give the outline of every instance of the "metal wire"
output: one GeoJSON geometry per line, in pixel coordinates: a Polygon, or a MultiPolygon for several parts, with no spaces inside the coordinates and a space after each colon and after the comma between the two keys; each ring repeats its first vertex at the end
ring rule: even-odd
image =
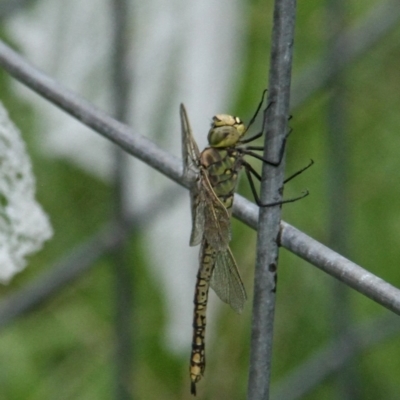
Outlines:
{"type": "MultiPolygon", "coordinates": [[[[326,45],[326,68],[331,69],[333,78],[326,83],[329,96],[326,112],[327,126],[326,149],[328,166],[326,179],[328,191],[327,195],[328,205],[328,245],[343,255],[348,255],[349,232],[349,187],[348,183],[349,157],[347,121],[346,88],[346,81],[345,70],[340,66],[347,51],[347,43],[342,43],[341,47],[335,46],[346,23],[346,14],[347,2],[342,0],[326,0],[326,22],[329,38],[326,45]]],[[[334,280],[329,285],[331,299],[328,310],[331,314],[331,336],[338,337],[347,330],[352,321],[352,317],[349,303],[350,295],[350,289],[338,281],[334,280]]],[[[334,384],[337,397],[343,400],[355,400],[359,398],[358,374],[354,364],[350,362],[338,372],[334,384]]],[[[359,338],[347,335],[348,342],[343,344],[347,348],[356,346],[359,338]]]]}
{"type": "MultiPolygon", "coordinates": [[[[248,400],[264,400],[269,398],[275,304],[278,261],[278,243],[277,238],[279,234],[281,215],[281,206],[260,208],[257,243],[257,255],[255,271],[250,360],[248,388],[248,400]]],[[[290,91],[296,5],[296,0],[276,0],[274,9],[270,71],[269,76],[268,107],[263,118],[268,120],[265,131],[264,159],[278,161],[288,130],[290,91]]],[[[282,200],[285,162],[284,157],[278,167],[264,163],[261,187],[261,202],[265,204],[282,200]]]]}
{"type": "Polygon", "coordinates": [[[390,33],[397,25],[400,19],[400,3],[396,0],[387,0],[373,7],[370,13],[357,25],[349,29],[340,35],[336,41],[336,45],[339,49],[344,43],[346,47],[346,52],[342,57],[339,64],[333,68],[327,68],[326,62],[324,57],[314,62],[301,73],[294,81],[292,91],[291,108],[297,108],[319,90],[326,87],[327,82],[343,69],[369,50],[374,45],[386,35],[390,33]]]}
{"type": "MultiPolygon", "coordinates": [[[[135,156],[176,182],[185,187],[189,187],[190,183],[182,174],[182,161],[160,149],[156,144],[140,135],[132,133],[128,127],[116,121],[106,114],[71,92],[67,90],[50,78],[33,67],[3,42],[0,41],[0,65],[13,76],[94,130],[118,145],[129,153],[135,156]]],[[[293,227],[289,224],[281,221],[280,245],[336,278],[390,310],[400,315],[400,290],[386,282],[293,227]]],[[[234,215],[248,225],[256,229],[258,216],[258,209],[254,204],[235,194],[234,215]]]]}
{"type": "Polygon", "coordinates": [[[338,337],[334,338],[320,349],[315,352],[275,385],[273,386],[272,395],[272,400],[299,400],[306,397],[316,386],[344,367],[358,355],[364,351],[368,350],[372,347],[399,335],[400,331],[400,318],[391,314],[378,317],[370,321],[355,325],[349,328],[338,337]],[[354,336],[358,338],[357,343],[349,343],[354,336]]]}
{"type": "Polygon", "coordinates": [[[28,0],[3,0],[0,5],[0,20],[3,20],[9,17],[15,13],[23,9],[24,7],[31,6],[36,1],[28,0]]]}
{"type": "MultiPolygon", "coordinates": [[[[5,327],[19,317],[39,307],[42,303],[60,292],[60,290],[80,277],[94,266],[96,261],[109,252],[119,247],[121,240],[121,236],[127,233],[120,230],[120,226],[111,223],[106,225],[85,242],[66,252],[65,256],[26,286],[3,298],[0,305],[0,329],[5,327]]],[[[161,193],[159,197],[149,203],[142,209],[130,216],[126,228],[128,232],[133,229],[142,229],[167,210],[183,191],[177,191],[175,186],[167,189],[161,193]]]]}
{"type": "MultiPolygon", "coordinates": [[[[115,283],[114,287],[115,303],[115,369],[114,373],[115,381],[115,399],[120,400],[128,400],[134,397],[133,392],[133,345],[135,332],[133,328],[134,314],[134,280],[133,273],[135,269],[134,263],[129,262],[127,244],[128,235],[127,224],[129,216],[129,207],[127,203],[127,193],[128,155],[118,147],[114,147],[114,221],[122,233],[119,246],[115,248],[112,255],[113,262],[115,283]]],[[[120,122],[128,123],[129,96],[131,84],[128,55],[129,41],[128,28],[129,8],[127,0],[111,0],[112,37],[111,54],[112,93],[115,116],[120,122]]]]}
{"type": "MultiPolygon", "coordinates": [[[[38,73],[0,42],[0,62],[14,74],[27,84],[71,114],[107,137],[126,151],[138,157],[182,185],[187,186],[187,182],[182,179],[180,161],[162,151],[150,141],[137,135],[128,136],[132,134],[127,127],[117,122],[78,97],[69,92],[43,74],[38,73]]],[[[92,266],[96,260],[110,250],[115,250],[121,243],[120,239],[127,233],[111,223],[91,239],[68,254],[48,273],[41,276],[25,288],[3,300],[0,309],[0,329],[17,317],[35,308],[62,288],[80,276],[92,266]]],[[[392,335],[399,332],[395,320],[389,319],[385,322],[378,320],[364,326],[351,329],[303,364],[285,379],[273,399],[295,400],[305,395],[321,381],[348,362],[355,354],[392,335]],[[345,345],[352,334],[364,339],[356,346],[345,345]]],[[[358,291],[382,305],[400,315],[400,291],[377,277],[312,239],[292,226],[282,222],[279,239],[281,245],[358,291]]],[[[317,62],[306,71],[294,84],[292,104],[295,108],[322,87],[339,71],[352,62],[386,34],[391,31],[400,18],[400,9],[398,1],[389,0],[378,5],[360,25],[342,35],[337,42],[350,44],[344,57],[336,68],[326,69],[324,62],[317,62]]],[[[234,214],[253,228],[257,227],[258,208],[236,195],[234,214]]],[[[155,210],[162,212],[164,201],[150,207],[148,214],[143,215],[139,212],[135,223],[142,224],[155,216],[155,210]]],[[[272,331],[274,295],[271,291],[271,298],[267,299],[269,311],[265,331],[272,331]]],[[[270,364],[271,343],[263,342],[267,352],[266,364],[270,364]]],[[[271,288],[273,271],[267,271],[267,284],[271,288]]],[[[260,243],[260,254],[266,250],[268,246],[260,243]]],[[[269,365],[266,372],[269,376],[269,365]]],[[[267,189],[268,194],[273,192],[267,189]]]]}

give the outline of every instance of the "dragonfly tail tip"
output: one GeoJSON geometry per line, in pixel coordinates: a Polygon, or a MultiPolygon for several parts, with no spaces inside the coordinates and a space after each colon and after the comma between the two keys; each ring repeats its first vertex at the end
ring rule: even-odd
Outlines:
{"type": "Polygon", "coordinates": [[[195,382],[191,382],[191,394],[194,396],[196,396],[196,386],[195,382]]]}

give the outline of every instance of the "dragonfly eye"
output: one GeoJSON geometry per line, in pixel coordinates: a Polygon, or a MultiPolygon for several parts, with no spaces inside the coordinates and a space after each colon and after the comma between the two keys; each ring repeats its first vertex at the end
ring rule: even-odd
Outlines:
{"type": "Polygon", "coordinates": [[[246,131],[245,127],[240,118],[225,114],[219,114],[214,116],[211,124],[211,128],[208,134],[208,141],[211,147],[228,147],[236,145],[246,131]]]}
{"type": "Polygon", "coordinates": [[[245,126],[242,121],[238,118],[238,123],[235,125],[236,129],[238,132],[240,136],[240,138],[245,134],[247,130],[245,126]]]}
{"type": "Polygon", "coordinates": [[[242,135],[234,126],[222,126],[218,127],[211,128],[208,134],[208,141],[211,147],[220,147],[218,148],[227,147],[235,146],[240,139],[242,135]]]}
{"type": "Polygon", "coordinates": [[[236,121],[236,117],[230,116],[232,115],[223,114],[219,114],[214,116],[211,125],[211,127],[232,126],[235,125],[236,121]]]}

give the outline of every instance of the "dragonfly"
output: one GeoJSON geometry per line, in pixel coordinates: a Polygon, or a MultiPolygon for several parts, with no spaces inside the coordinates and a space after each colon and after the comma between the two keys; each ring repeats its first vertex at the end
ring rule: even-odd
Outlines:
{"type": "MultiPolygon", "coordinates": [[[[213,117],[208,136],[208,145],[201,153],[193,136],[185,106],[181,103],[180,110],[182,137],[182,152],[185,177],[194,172],[196,178],[191,187],[190,192],[192,219],[192,229],[190,239],[190,246],[200,245],[199,266],[197,275],[194,300],[193,333],[190,365],[191,393],[196,396],[196,385],[204,374],[206,362],[205,347],[206,313],[210,286],[222,301],[230,305],[232,309],[238,313],[242,312],[247,296],[236,262],[229,246],[231,238],[231,220],[233,201],[240,170],[245,169],[256,203],[262,207],[279,205],[283,203],[295,201],[308,195],[308,190],[297,198],[262,204],[256,190],[253,177],[261,181],[261,175],[244,159],[245,154],[254,157],[270,165],[277,166],[281,164],[287,135],[284,139],[277,163],[269,161],[254,152],[263,150],[262,146],[248,146],[247,143],[251,143],[263,134],[264,126],[261,132],[249,138],[243,139],[248,130],[239,117],[225,114],[218,114],[213,117]]],[[[248,126],[252,125],[263,103],[265,92],[264,90],[262,100],[248,126]]],[[[312,165],[311,164],[286,179],[285,183],[312,165]]]]}

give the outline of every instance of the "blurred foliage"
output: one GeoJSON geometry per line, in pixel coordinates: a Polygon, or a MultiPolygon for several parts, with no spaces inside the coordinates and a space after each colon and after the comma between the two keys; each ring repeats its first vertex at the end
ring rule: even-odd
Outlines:
{"type": "MultiPolygon", "coordinates": [[[[105,257],[80,279],[63,290],[38,309],[2,330],[0,344],[0,359],[4,361],[0,373],[0,400],[39,399],[113,399],[113,277],[110,260],[105,257]]],[[[400,195],[400,134],[400,96],[399,54],[398,47],[399,26],[345,70],[346,93],[343,99],[347,113],[347,131],[351,157],[348,175],[350,217],[348,238],[349,258],[396,286],[400,286],[400,255],[396,244],[400,241],[399,199],[400,195]]],[[[97,231],[112,213],[112,188],[63,161],[44,158],[39,152],[35,139],[35,116],[31,108],[11,91],[9,76],[0,72],[2,100],[25,137],[33,162],[38,184],[38,199],[50,215],[55,232],[52,242],[30,260],[30,267],[13,281],[13,285],[0,289],[2,297],[31,281],[70,249],[97,231]]],[[[277,382],[331,339],[332,279],[283,249],[280,259],[274,345],[273,382],[277,382]]],[[[135,265],[135,306],[132,312],[135,327],[134,346],[136,371],[131,384],[140,399],[188,399],[188,356],[178,357],[165,347],[163,325],[166,319],[162,289],[149,271],[143,238],[134,234],[128,246],[130,258],[135,265]]],[[[328,209],[327,194],[330,183],[327,179],[327,108],[329,93],[321,90],[294,112],[290,125],[294,128],[287,147],[287,170],[290,174],[314,159],[315,165],[301,177],[290,182],[285,191],[286,197],[295,196],[307,187],[311,194],[304,200],[284,207],[284,219],[323,243],[327,242],[328,209]]],[[[246,395],[249,356],[252,284],[256,234],[235,220],[232,246],[249,293],[249,302],[242,316],[237,316],[224,306],[215,322],[208,326],[207,375],[199,386],[199,399],[243,399],[246,395]]],[[[246,55],[236,103],[231,105],[233,112],[244,117],[251,116],[267,83],[271,26],[272,2],[250,0],[246,5],[246,55]]],[[[400,368],[400,338],[393,338],[359,355],[355,360],[362,390],[360,398],[397,399],[400,368]]],[[[326,50],[325,2],[299,2],[297,20],[293,74],[294,78],[316,58],[323,57],[326,50]]],[[[348,298],[354,324],[388,312],[353,290],[348,298]]],[[[367,2],[348,1],[349,26],[363,17],[380,2],[371,0],[367,2]]],[[[308,395],[307,399],[336,399],[335,384],[331,377],[308,395]]],[[[243,178],[239,191],[252,198],[247,183],[243,178]]]]}

